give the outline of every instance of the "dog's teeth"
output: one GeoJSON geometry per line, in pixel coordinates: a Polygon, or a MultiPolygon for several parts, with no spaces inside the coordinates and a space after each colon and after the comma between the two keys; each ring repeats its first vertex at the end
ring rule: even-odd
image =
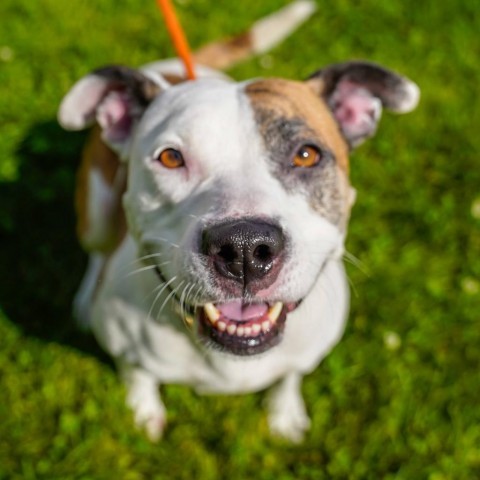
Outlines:
{"type": "Polygon", "coordinates": [[[237,327],[233,324],[231,324],[227,326],[227,330],[228,334],[232,335],[235,334],[237,327]]]}
{"type": "Polygon", "coordinates": [[[220,314],[216,307],[212,303],[208,303],[204,305],[204,309],[207,316],[209,320],[212,324],[215,324],[218,320],[220,318],[220,314]]]}
{"type": "Polygon", "coordinates": [[[189,315],[185,315],[185,323],[190,327],[192,327],[194,323],[194,321],[193,317],[189,315]]]}
{"type": "Polygon", "coordinates": [[[269,309],[268,313],[268,317],[272,323],[276,322],[283,308],[283,303],[281,302],[277,302],[269,309]]]}
{"type": "Polygon", "coordinates": [[[262,321],[261,327],[264,333],[266,333],[270,330],[271,326],[272,325],[270,321],[266,320],[263,323],[262,321]]]}
{"type": "Polygon", "coordinates": [[[244,327],[240,326],[237,328],[236,335],[240,337],[244,335],[245,330],[244,327]]]}
{"type": "Polygon", "coordinates": [[[217,329],[222,332],[224,332],[225,331],[227,327],[226,323],[222,321],[218,321],[218,323],[216,325],[217,329]]]}
{"type": "Polygon", "coordinates": [[[253,335],[256,336],[260,333],[261,329],[261,326],[259,324],[255,323],[251,327],[253,335]]]}
{"type": "Polygon", "coordinates": [[[244,329],[244,333],[246,337],[250,337],[252,334],[252,327],[245,327],[244,329]]]}

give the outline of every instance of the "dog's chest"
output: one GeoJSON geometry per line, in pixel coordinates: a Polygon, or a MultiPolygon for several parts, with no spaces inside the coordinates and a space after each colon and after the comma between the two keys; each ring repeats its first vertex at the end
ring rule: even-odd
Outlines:
{"type": "Polygon", "coordinates": [[[266,387],[275,380],[281,377],[291,368],[288,358],[281,358],[278,352],[272,351],[260,357],[243,359],[213,351],[207,353],[198,349],[184,333],[180,333],[167,327],[150,325],[147,329],[150,336],[149,340],[154,348],[139,346],[137,353],[141,364],[145,366],[163,383],[185,384],[191,386],[200,393],[241,393],[257,391],[266,387]]]}

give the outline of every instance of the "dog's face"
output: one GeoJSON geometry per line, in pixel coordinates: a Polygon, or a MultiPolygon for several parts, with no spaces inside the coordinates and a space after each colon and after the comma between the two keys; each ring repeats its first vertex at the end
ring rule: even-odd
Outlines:
{"type": "Polygon", "coordinates": [[[119,88],[118,74],[102,71],[84,79],[83,91],[90,89],[97,118],[104,129],[105,139],[129,161],[128,189],[123,200],[130,230],[139,247],[139,256],[154,265],[160,282],[159,290],[179,304],[179,310],[192,318],[199,336],[225,351],[238,355],[249,355],[265,351],[278,343],[289,314],[310,294],[327,261],[341,256],[346,227],[354,195],[348,180],[348,149],[374,133],[382,104],[398,111],[411,110],[419,96],[412,83],[377,66],[362,63],[338,65],[318,73],[305,83],[277,79],[259,80],[237,84],[209,78],[160,89],[136,72],[122,74],[126,79],[119,88]]]}
{"type": "Polygon", "coordinates": [[[171,281],[169,288],[189,306],[200,305],[196,310],[201,332],[226,349],[238,354],[249,354],[264,350],[278,342],[286,317],[310,291],[327,260],[340,251],[349,207],[349,190],[347,176],[347,146],[326,107],[313,90],[300,83],[275,80],[238,84],[215,80],[199,80],[171,88],[158,97],[144,114],[131,147],[129,184],[124,203],[131,227],[144,255],[156,254],[162,281],[171,281]]]}

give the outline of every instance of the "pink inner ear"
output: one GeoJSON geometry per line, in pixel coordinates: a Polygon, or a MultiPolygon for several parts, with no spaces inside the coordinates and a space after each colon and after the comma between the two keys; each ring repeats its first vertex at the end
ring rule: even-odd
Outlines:
{"type": "Polygon", "coordinates": [[[131,113],[132,107],[127,95],[123,92],[119,91],[112,91],[104,98],[97,111],[97,120],[104,132],[105,139],[111,142],[121,142],[125,140],[129,134],[132,126],[132,120],[131,113]]]}
{"type": "Polygon", "coordinates": [[[339,123],[345,136],[354,144],[359,143],[362,139],[371,135],[375,132],[377,123],[380,117],[381,111],[381,103],[379,99],[375,97],[367,90],[352,82],[345,81],[340,83],[331,98],[330,103],[335,117],[339,123]]]}

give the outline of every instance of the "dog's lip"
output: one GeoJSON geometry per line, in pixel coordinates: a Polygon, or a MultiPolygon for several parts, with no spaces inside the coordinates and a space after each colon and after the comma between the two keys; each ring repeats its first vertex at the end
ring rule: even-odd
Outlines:
{"type": "Polygon", "coordinates": [[[270,330],[277,321],[280,314],[283,308],[283,302],[276,302],[272,305],[265,303],[250,303],[238,300],[219,304],[209,303],[205,304],[203,308],[206,319],[210,324],[221,332],[240,337],[258,336],[262,331],[265,333],[270,330]]]}
{"type": "Polygon", "coordinates": [[[269,302],[247,302],[241,299],[236,299],[231,301],[218,303],[209,302],[197,310],[199,322],[199,333],[204,337],[212,341],[214,345],[225,351],[238,355],[251,355],[261,353],[278,344],[282,337],[287,314],[295,309],[299,302],[284,303],[279,301],[269,302]]]}

